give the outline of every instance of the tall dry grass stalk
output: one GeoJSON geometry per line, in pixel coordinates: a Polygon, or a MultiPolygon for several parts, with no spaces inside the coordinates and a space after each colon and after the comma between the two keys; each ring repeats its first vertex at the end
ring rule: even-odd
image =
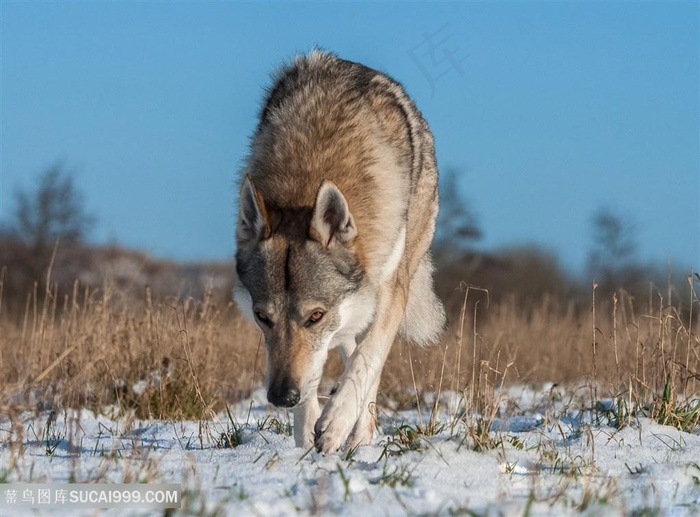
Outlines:
{"type": "MultiPolygon", "coordinates": [[[[210,291],[200,300],[154,300],[148,289],[135,301],[108,283],[95,291],[75,285],[70,295],[60,295],[54,287],[40,293],[37,287],[27,298],[23,314],[5,313],[0,295],[0,406],[11,404],[30,404],[40,408],[58,405],[88,407],[100,411],[111,405],[123,411],[134,410],[139,417],[205,419],[231,402],[242,399],[263,382],[264,362],[260,356],[260,332],[242,318],[231,302],[218,302],[210,291]]],[[[474,303],[469,299],[475,288],[465,288],[462,309],[454,315],[442,345],[422,350],[397,341],[391,352],[383,373],[381,393],[399,403],[416,404],[415,391],[436,393],[447,390],[463,393],[466,407],[480,412],[493,407],[493,390],[506,383],[589,383],[597,396],[625,396],[640,403],[651,402],[670,389],[669,397],[677,400],[700,395],[700,347],[697,312],[698,298],[691,278],[687,308],[671,307],[658,292],[639,317],[632,299],[622,291],[613,298],[592,300],[590,310],[579,311],[574,303],[547,296],[525,307],[513,297],[496,304],[474,303]]],[[[337,377],[341,369],[340,359],[334,356],[326,370],[327,375],[337,377]]],[[[0,294],[5,277],[0,274],[0,294]]]]}

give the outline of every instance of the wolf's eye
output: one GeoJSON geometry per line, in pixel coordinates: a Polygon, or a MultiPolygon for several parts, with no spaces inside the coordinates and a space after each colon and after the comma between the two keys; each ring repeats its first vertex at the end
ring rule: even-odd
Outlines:
{"type": "Polygon", "coordinates": [[[306,327],[309,327],[317,323],[323,318],[325,314],[323,311],[317,310],[312,313],[305,324],[306,327]]]}
{"type": "Polygon", "coordinates": [[[272,323],[268,315],[263,312],[259,310],[255,310],[254,312],[255,316],[258,320],[261,323],[270,327],[272,323]]]}

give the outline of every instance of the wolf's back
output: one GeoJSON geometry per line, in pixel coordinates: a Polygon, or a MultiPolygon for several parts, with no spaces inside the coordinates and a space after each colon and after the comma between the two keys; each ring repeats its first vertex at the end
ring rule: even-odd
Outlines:
{"type": "Polygon", "coordinates": [[[299,57],[281,69],[264,102],[245,172],[251,176],[265,201],[278,211],[310,209],[313,205],[319,186],[325,179],[334,182],[345,195],[358,227],[358,247],[368,275],[379,281],[383,265],[390,259],[401,232],[405,229],[406,266],[412,275],[431,242],[437,210],[437,174],[432,136],[425,121],[400,84],[384,74],[357,63],[343,60],[330,53],[315,50],[308,55],[299,57]]]}

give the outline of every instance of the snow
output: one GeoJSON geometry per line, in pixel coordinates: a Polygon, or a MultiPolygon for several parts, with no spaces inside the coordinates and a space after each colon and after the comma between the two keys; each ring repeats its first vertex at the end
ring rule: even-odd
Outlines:
{"type": "MultiPolygon", "coordinates": [[[[256,392],[251,399],[230,407],[233,423],[225,413],[209,421],[193,422],[138,420],[123,415],[111,417],[86,411],[57,410],[47,429],[48,412],[0,418],[0,480],[7,482],[181,483],[187,497],[182,513],[269,516],[308,515],[373,516],[453,514],[504,515],[624,515],[648,513],[680,517],[700,514],[700,435],[663,426],[644,416],[634,417],[618,428],[610,414],[590,411],[572,391],[552,386],[537,390],[520,386],[502,391],[495,415],[465,415],[458,408],[459,394],[443,394],[436,434],[428,436],[415,432],[428,421],[424,405],[421,419],[417,410],[393,411],[384,408],[380,416],[380,430],[374,443],[347,454],[324,455],[296,448],[289,427],[291,416],[264,404],[264,392],[256,392]],[[234,424],[242,441],[234,448],[216,447],[223,432],[234,433],[234,424]],[[490,432],[481,435],[481,447],[474,441],[476,423],[490,423],[490,432]]],[[[95,515],[95,510],[37,509],[10,509],[0,501],[1,515],[95,515]]],[[[161,515],[163,510],[104,510],[107,515],[161,515]]]]}

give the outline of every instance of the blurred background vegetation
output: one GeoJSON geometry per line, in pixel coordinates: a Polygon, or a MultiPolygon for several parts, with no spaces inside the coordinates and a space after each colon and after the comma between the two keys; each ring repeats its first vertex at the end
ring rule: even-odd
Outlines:
{"type": "MultiPolygon", "coordinates": [[[[437,270],[435,282],[440,296],[452,311],[461,308],[463,287],[467,285],[481,289],[473,301],[487,296],[492,303],[511,298],[523,309],[538,304],[543,297],[550,297],[565,306],[573,302],[579,310],[585,310],[590,304],[592,286],[596,284],[600,299],[610,298],[615,292],[624,291],[640,309],[649,307],[650,300],[661,295],[667,305],[688,311],[688,297],[676,289],[687,284],[693,264],[642,264],[636,256],[637,241],[635,220],[611,206],[599,206],[590,216],[589,234],[578,236],[588,241],[590,250],[585,272],[574,272],[561,263],[555,254],[533,243],[485,251],[478,246],[483,235],[478,216],[471,208],[467,194],[460,189],[459,170],[447,169],[441,175],[441,207],[433,249],[437,270]]],[[[209,289],[220,300],[228,300],[233,281],[233,263],[224,261],[185,264],[151,257],[138,250],[129,250],[118,245],[98,246],[90,245],[90,233],[98,218],[86,209],[86,202],[73,173],[65,164],[56,163],[36,176],[33,184],[15,192],[13,218],[0,226],[0,268],[3,272],[3,302],[8,310],[21,310],[32,292],[45,290],[48,283],[60,293],[71,293],[77,281],[84,286],[98,288],[107,280],[139,297],[147,285],[156,297],[201,297],[209,289]]]]}

